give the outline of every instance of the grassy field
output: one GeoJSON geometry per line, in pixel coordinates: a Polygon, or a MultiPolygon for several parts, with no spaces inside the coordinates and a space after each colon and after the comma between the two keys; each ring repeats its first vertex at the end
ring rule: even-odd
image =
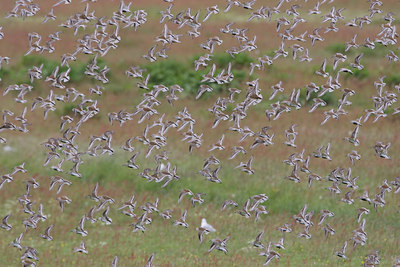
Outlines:
{"type": "MultiPolygon", "coordinates": [[[[98,60],[99,67],[110,66],[109,83],[102,84],[84,75],[86,65],[93,59],[93,55],[78,54],[76,62],[72,61],[69,86],[98,101],[99,113],[82,125],[75,141],[79,152],[86,153],[91,135],[101,136],[107,130],[113,130],[112,146],[115,154],[95,157],[82,154],[83,163],[79,169],[82,179],[66,174],[73,165],[67,160],[63,166],[64,174],[49,169],[57,160],[44,167],[47,149],[41,144],[51,138],[62,138],[59,128],[61,116],[68,115],[79,121],[73,110],[80,102],[56,102],[56,110],[43,120],[43,109],[29,110],[34,98],[47,96],[51,88],[43,79],[32,82],[34,89],[26,95],[27,104],[13,102],[16,96],[13,92],[0,97],[0,107],[19,115],[26,105],[29,132],[1,131],[0,136],[7,139],[7,144],[0,144],[0,175],[11,173],[14,167],[24,163],[28,173],[15,173],[13,182],[4,184],[0,191],[0,218],[11,214],[8,222],[14,227],[9,231],[0,228],[0,266],[19,266],[23,252],[9,245],[24,229],[23,220],[29,218],[17,200],[26,192],[25,181],[34,176],[40,186],[30,192],[34,212],[41,203],[48,220],[38,222],[36,229],[28,228],[21,242],[22,246],[33,247],[39,252],[37,266],[109,266],[116,255],[119,259],[118,266],[142,266],[154,252],[154,266],[262,266],[266,258],[258,255],[261,250],[251,245],[258,233],[265,229],[262,243],[277,242],[283,235],[276,228],[290,222],[293,232],[283,234],[285,250],[273,249],[280,253],[280,260],[274,259],[269,266],[362,266],[370,252],[379,251],[380,266],[392,266],[400,253],[400,194],[394,194],[394,189],[385,195],[386,205],[375,210],[373,205],[356,199],[367,189],[373,199],[384,181],[393,181],[400,171],[399,115],[391,115],[397,103],[385,110],[388,116],[373,123],[371,119],[359,128],[360,146],[356,147],[343,139],[355,129],[350,122],[364,114],[366,109],[374,108],[372,97],[377,94],[373,83],[385,74],[386,92],[397,92],[393,87],[400,83],[399,62],[390,63],[385,56],[391,50],[398,54],[397,47],[378,45],[373,51],[363,47],[344,52],[345,45],[357,32],[360,45],[366,37],[374,37],[381,30],[382,16],[400,5],[395,1],[386,1],[382,7],[383,14],[361,29],[343,26],[352,18],[368,15],[368,3],[358,4],[342,0],[320,6],[323,14],[327,14],[333,6],[344,7],[345,22],[340,21],[340,32],[323,34],[325,40],[312,47],[309,40],[302,45],[310,50],[311,62],[300,63],[289,57],[277,59],[274,64],[249,76],[249,64],[264,54],[272,55],[281,42],[275,29],[277,16],[270,22],[255,20],[248,22],[249,12],[238,8],[223,14],[225,1],[174,1],[173,14],[190,6],[193,11],[201,9],[202,17],[207,7],[217,3],[221,12],[202,25],[200,38],[191,40],[187,35],[182,37],[182,43],[171,46],[169,58],[150,63],[141,57],[155,44],[154,37],[161,33],[163,25],[159,23],[159,12],[169,6],[160,0],[144,1],[134,0],[131,10],[146,9],[148,21],[136,31],[130,28],[120,30],[121,40],[117,48],[98,60]],[[228,87],[236,87],[242,90],[233,103],[229,103],[225,111],[229,116],[237,104],[245,98],[246,82],[260,78],[260,86],[263,99],[258,105],[250,107],[241,124],[257,132],[264,126],[270,126],[274,145],[250,148],[255,139],[250,137],[240,144],[248,153],[228,160],[242,135],[227,129],[234,124],[230,121],[222,121],[218,127],[211,129],[215,117],[208,110],[219,98],[228,97],[228,87]],[[312,102],[305,100],[305,86],[311,82],[321,85],[327,80],[314,74],[324,59],[328,59],[327,71],[332,72],[332,55],[339,52],[346,54],[349,59],[338,67],[347,67],[359,53],[365,53],[362,62],[365,68],[350,75],[343,72],[339,78],[343,88],[351,88],[357,93],[349,98],[353,105],[345,107],[348,114],[321,126],[325,111],[335,108],[343,93],[339,90],[324,96],[327,106],[308,114],[312,102]],[[168,145],[145,158],[147,147],[136,140],[131,143],[139,153],[137,171],[123,166],[133,153],[121,149],[127,139],[141,135],[145,127],[165,113],[164,121],[172,120],[185,106],[195,120],[194,133],[202,134],[203,144],[189,155],[189,145],[181,141],[184,131],[170,129],[166,135],[168,145]],[[351,189],[340,184],[342,192],[334,197],[327,188],[333,183],[324,178],[308,186],[307,175],[300,172],[300,184],[286,179],[293,169],[282,161],[305,148],[305,156],[311,155],[320,145],[332,144],[330,154],[332,161],[311,157],[310,166],[311,171],[325,178],[335,167],[352,168],[352,176],[359,176],[354,194],[354,204],[349,205],[339,200],[351,189]],[[159,96],[158,115],[139,124],[137,115],[122,125],[109,123],[107,113],[121,111],[134,112],[146,92],[135,85],[140,80],[127,77],[124,72],[132,65],[140,65],[150,73],[150,84],[181,85],[184,89],[172,108],[165,99],[165,93],[159,96]],[[215,50],[213,60],[219,71],[233,61],[234,81],[228,85],[212,85],[215,90],[194,101],[203,74],[208,73],[210,66],[197,72],[193,68],[193,61],[206,52],[198,45],[214,35],[224,37],[224,43],[215,50]],[[84,223],[89,236],[83,237],[72,232],[84,214],[98,203],[88,197],[97,182],[100,186],[97,193],[115,198],[115,204],[110,205],[111,226],[100,221],[84,223]],[[158,210],[172,210],[172,219],[165,220],[155,212],[149,215],[152,219],[145,232],[132,232],[136,220],[124,215],[117,209],[133,195],[137,201],[135,212],[138,218],[143,212],[139,207],[159,198],[158,210]],[[234,20],[237,27],[249,28],[248,36],[257,35],[257,50],[242,54],[233,59],[224,51],[237,43],[233,38],[221,34],[219,28],[234,20]],[[149,182],[139,175],[145,168],[156,169],[155,155],[163,150],[168,151],[168,162],[176,166],[180,179],[163,188],[161,183],[149,182]],[[285,114],[278,120],[268,120],[264,114],[273,102],[286,100],[293,88],[301,88],[300,101],[303,107],[285,114]],[[252,195],[265,193],[269,199],[262,204],[269,213],[261,215],[258,221],[240,216],[237,212],[252,195]],[[212,154],[221,161],[220,184],[209,182],[199,173],[206,159],[212,154]],[[352,247],[353,230],[358,229],[357,210],[362,207],[368,208],[370,213],[362,217],[366,219],[365,231],[368,237],[365,245],[352,247]],[[310,239],[297,237],[305,229],[292,218],[306,205],[313,213],[310,239]],[[326,239],[321,225],[317,225],[321,210],[331,210],[336,216],[324,220],[335,230],[335,234],[326,239]],[[181,189],[189,189],[194,193],[204,193],[204,203],[193,207],[188,196],[177,204],[181,189]],[[73,182],[57,195],[55,190],[49,191],[50,179],[55,174],[73,182]],[[229,236],[227,255],[220,251],[207,252],[214,238],[224,238],[229,236]],[[217,231],[204,236],[200,244],[196,230],[204,217],[217,231]],[[295,122],[298,133],[295,148],[285,146],[285,132],[295,122]],[[378,157],[372,147],[379,141],[391,144],[388,160],[378,157]],[[234,168],[242,161],[246,161],[254,155],[253,176],[234,168]],[[281,81],[286,90],[270,102],[271,86],[281,81]],[[210,147],[224,134],[225,150],[209,152],[210,147]],[[186,209],[188,228],[172,225],[186,209]],[[100,84],[106,87],[102,96],[90,95],[88,89],[100,84]],[[355,149],[362,155],[353,167],[346,155],[355,149]],[[73,201],[61,212],[57,198],[64,195],[73,201]],[[334,255],[347,239],[348,243],[345,260],[334,255]],[[239,208],[230,207],[221,212],[222,203],[228,199],[237,201],[239,208]],[[53,240],[48,241],[39,237],[51,223],[53,240]],[[81,241],[85,241],[88,254],[74,253],[81,241]]],[[[43,16],[51,9],[52,2],[37,1],[41,8],[37,15],[23,20],[19,18],[4,19],[6,12],[12,10],[14,3],[4,3],[0,20],[5,36],[0,42],[0,55],[11,57],[10,64],[2,66],[0,73],[2,92],[8,85],[30,83],[27,70],[43,63],[43,77],[48,76],[59,64],[61,55],[74,51],[77,39],[94,30],[93,25],[74,36],[71,29],[56,27],[73,14],[83,10],[84,4],[78,2],[56,8],[58,20],[41,25],[43,16]],[[62,41],[55,43],[56,49],[53,54],[23,56],[29,47],[27,33],[35,31],[44,37],[60,28],[63,32],[62,41]]],[[[309,21],[296,27],[296,34],[312,30],[321,24],[321,16],[311,16],[306,13],[315,3],[301,3],[302,16],[309,21]]],[[[110,16],[118,7],[118,1],[99,1],[90,5],[97,17],[110,16]]],[[[169,22],[172,32],[184,33],[187,28],[179,29],[169,22]]],[[[155,134],[158,127],[153,127],[148,135],[155,134]]],[[[101,217],[102,211],[98,211],[94,217],[101,217]]],[[[53,93],[64,94],[59,88],[53,93]]],[[[268,0],[269,7],[277,4],[268,0]]],[[[291,6],[285,2],[283,10],[291,6]]]]}

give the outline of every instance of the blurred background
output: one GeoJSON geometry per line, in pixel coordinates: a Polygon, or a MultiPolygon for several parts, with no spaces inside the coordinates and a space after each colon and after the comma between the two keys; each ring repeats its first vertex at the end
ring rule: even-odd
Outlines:
{"type": "MultiPolygon", "coordinates": [[[[0,24],[5,37],[0,41],[0,56],[10,57],[9,64],[3,64],[0,70],[0,88],[3,93],[9,85],[29,84],[33,89],[25,96],[27,103],[15,103],[16,92],[0,96],[0,108],[19,115],[27,106],[28,132],[2,131],[0,136],[7,139],[7,144],[0,144],[0,174],[10,173],[14,167],[24,162],[28,173],[16,175],[13,182],[0,189],[0,217],[11,214],[12,231],[0,231],[0,266],[18,266],[22,252],[8,245],[24,228],[22,222],[26,217],[16,199],[25,193],[24,181],[33,175],[41,186],[32,192],[35,210],[41,202],[49,220],[27,231],[23,238],[24,245],[35,247],[40,253],[39,266],[108,266],[117,255],[121,266],[141,266],[155,252],[154,265],[162,266],[261,266],[266,260],[258,255],[259,251],[248,244],[265,228],[264,243],[277,242],[282,234],[276,228],[291,222],[294,232],[285,236],[286,250],[282,251],[280,260],[271,262],[272,266],[359,266],[365,262],[365,256],[373,250],[379,250],[382,266],[390,266],[399,254],[399,194],[387,194],[385,207],[374,210],[373,205],[356,200],[352,206],[339,201],[348,190],[343,184],[340,196],[333,196],[327,189],[332,183],[324,179],[309,186],[305,175],[299,184],[285,179],[293,169],[282,161],[305,148],[305,155],[310,155],[319,147],[330,143],[332,161],[311,158],[312,171],[325,178],[335,167],[352,168],[353,176],[359,176],[355,197],[367,189],[374,196],[384,180],[393,180],[399,173],[398,115],[392,115],[398,103],[385,109],[386,117],[372,124],[372,118],[362,126],[359,134],[360,146],[356,147],[343,139],[355,129],[350,121],[359,118],[368,109],[374,108],[373,98],[377,93],[374,83],[383,75],[387,91],[398,93],[394,87],[400,83],[399,62],[390,62],[387,57],[391,50],[398,56],[397,44],[386,46],[375,42],[374,50],[361,45],[367,37],[374,40],[387,22],[381,18],[398,7],[400,2],[389,0],[378,6],[383,12],[374,16],[370,23],[359,27],[346,26],[352,19],[370,15],[370,4],[366,1],[336,1],[319,5],[321,14],[311,15],[307,12],[316,5],[316,1],[293,1],[282,3],[280,14],[274,14],[271,19],[247,19],[262,5],[274,8],[278,1],[256,1],[253,11],[234,6],[225,14],[226,1],[204,0],[175,0],[170,12],[175,15],[190,8],[193,16],[199,9],[201,22],[209,6],[218,5],[220,11],[201,24],[199,37],[191,38],[187,33],[189,26],[180,27],[168,20],[160,24],[161,13],[170,5],[162,0],[132,1],[130,11],[145,10],[147,21],[135,29],[121,23],[118,33],[120,40],[105,56],[96,58],[99,68],[110,67],[105,84],[84,74],[94,58],[93,54],[76,53],[76,60],[70,60],[70,80],[66,85],[96,100],[100,112],[83,124],[76,139],[80,152],[86,153],[91,135],[101,136],[107,130],[113,131],[114,154],[95,157],[82,155],[81,179],[66,174],[72,163],[67,161],[62,175],[43,165],[48,150],[41,144],[51,138],[61,138],[60,117],[65,115],[78,119],[73,110],[79,106],[79,101],[57,102],[44,121],[42,108],[30,111],[33,101],[38,97],[46,98],[52,88],[44,80],[60,65],[60,73],[68,68],[61,63],[63,55],[74,52],[85,35],[92,34],[98,17],[108,21],[119,8],[121,2],[101,0],[89,3],[89,13],[95,11],[96,18],[77,30],[60,26],[70,18],[84,11],[86,4],[73,0],[71,4],[52,7],[57,1],[31,1],[41,7],[34,16],[4,18],[14,9],[15,1],[3,1],[1,5],[0,24]],[[162,149],[168,151],[169,162],[177,167],[180,179],[161,189],[161,184],[147,181],[138,175],[146,168],[155,169],[153,158],[160,150],[145,159],[146,147],[137,140],[132,143],[139,155],[137,159],[138,171],[123,166],[133,154],[120,149],[127,139],[141,135],[146,126],[165,113],[164,121],[172,120],[185,106],[196,121],[193,132],[202,135],[203,144],[189,155],[188,144],[181,141],[183,133],[173,129],[167,133],[168,145],[162,149]],[[249,152],[232,160],[228,160],[241,135],[228,130],[233,122],[223,121],[213,130],[214,115],[208,111],[219,98],[227,97],[232,86],[243,91],[236,97],[237,103],[244,98],[248,82],[258,79],[263,101],[249,109],[241,124],[257,132],[264,126],[270,126],[274,144],[248,149],[255,140],[248,138],[241,144],[249,152]],[[347,61],[338,65],[346,68],[361,52],[364,69],[340,74],[341,88],[351,88],[356,94],[350,97],[351,105],[346,107],[347,114],[320,126],[326,112],[337,107],[343,92],[338,90],[320,97],[328,104],[309,114],[313,98],[306,100],[306,85],[312,82],[320,86],[326,83],[326,78],[314,74],[327,58],[327,71],[332,72],[333,57],[337,52],[347,56],[347,61]],[[184,90],[172,107],[160,94],[161,105],[157,107],[158,115],[139,124],[136,118],[123,124],[109,122],[108,113],[123,111],[133,113],[147,91],[136,86],[140,79],[126,76],[126,72],[132,66],[141,66],[150,76],[148,88],[161,84],[169,87],[178,83],[184,90]],[[284,12],[294,4],[299,4],[298,13],[307,21],[298,24],[292,33],[295,37],[305,32],[310,35],[317,27],[324,41],[312,45],[310,39],[299,44],[309,50],[310,62],[300,62],[292,57],[292,45],[299,42],[288,40],[284,44],[289,56],[277,58],[272,64],[250,74],[250,65],[263,56],[273,57],[281,42],[281,30],[277,32],[277,18],[294,19],[284,12]],[[136,221],[120,213],[117,208],[134,193],[138,202],[138,217],[141,212],[139,206],[159,198],[159,210],[172,209],[173,219],[167,222],[156,214],[152,214],[153,222],[145,233],[132,233],[131,223],[136,221]],[[89,235],[83,238],[72,232],[81,218],[95,203],[87,197],[98,181],[100,194],[109,195],[117,201],[109,212],[114,224],[86,223],[89,235]],[[241,207],[250,196],[264,193],[270,198],[264,204],[269,213],[256,221],[239,216],[232,208],[223,213],[219,211],[224,200],[234,199],[241,207]],[[366,205],[370,210],[366,226],[368,240],[365,246],[348,247],[348,259],[344,260],[333,255],[358,226],[356,215],[359,208],[366,205]],[[256,36],[257,49],[231,57],[226,51],[239,43],[232,35],[224,34],[219,30],[232,21],[237,28],[247,28],[246,35],[251,39],[256,36]],[[209,72],[213,62],[219,72],[231,63],[234,80],[228,84],[209,84],[214,90],[195,100],[203,75],[209,72]],[[286,100],[294,88],[301,90],[299,100],[303,108],[283,114],[279,120],[269,120],[264,113],[274,102],[286,100]],[[151,62],[142,57],[157,43],[157,50],[163,46],[155,38],[162,34],[165,22],[174,34],[181,34],[180,43],[168,44],[167,58],[151,62]],[[292,218],[307,202],[309,211],[314,211],[314,226],[309,241],[296,235],[303,230],[292,218]],[[73,183],[62,191],[73,201],[61,213],[55,192],[48,189],[52,175],[60,175],[73,183]],[[60,40],[54,42],[54,52],[33,52],[25,56],[29,49],[29,33],[35,32],[42,37],[40,44],[45,44],[51,34],[60,30],[60,40]],[[210,154],[221,160],[220,184],[211,183],[198,173],[210,154]],[[200,46],[213,36],[219,36],[224,42],[215,48],[209,65],[195,72],[194,61],[208,52],[200,46]],[[336,214],[328,222],[337,232],[327,240],[317,220],[322,209],[328,209],[336,214]],[[188,198],[177,205],[178,194],[185,188],[204,195],[204,203],[193,208],[188,198]],[[195,230],[203,217],[218,230],[200,244],[195,230]],[[337,22],[338,32],[325,32],[330,23],[321,21],[334,8],[343,10],[344,19],[337,22]],[[228,247],[229,253],[206,253],[214,237],[222,238],[231,235],[228,247]],[[373,147],[379,141],[391,143],[389,160],[377,157],[373,147]],[[294,123],[298,132],[295,148],[284,145],[285,131],[294,123]],[[246,161],[253,155],[254,176],[234,169],[241,161],[246,161]],[[171,225],[187,208],[189,229],[171,225]],[[30,81],[28,70],[42,64],[42,79],[30,81]],[[40,235],[49,224],[55,224],[52,242],[41,239],[40,235]],[[210,147],[224,134],[225,150],[209,152],[210,147]],[[286,89],[272,100],[268,99],[272,91],[271,87],[279,82],[286,89]],[[353,167],[346,155],[355,149],[363,156],[353,167]],[[89,255],[79,255],[72,251],[84,239],[89,255]],[[359,47],[345,51],[346,45],[356,33],[359,47]],[[105,87],[102,95],[89,94],[89,89],[98,85],[105,87]],[[52,8],[57,19],[41,23],[52,8]]],[[[228,103],[225,111],[230,117],[236,103],[228,103]]],[[[64,94],[63,89],[53,89],[56,95],[64,94]]],[[[107,26],[110,35],[115,27],[107,26]]]]}

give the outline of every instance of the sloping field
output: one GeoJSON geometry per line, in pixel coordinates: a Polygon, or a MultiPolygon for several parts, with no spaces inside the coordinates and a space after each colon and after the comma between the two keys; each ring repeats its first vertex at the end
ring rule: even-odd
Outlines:
{"type": "Polygon", "coordinates": [[[399,107],[397,101],[400,85],[397,21],[399,1],[231,1],[137,0],[131,1],[34,1],[20,0],[2,2],[0,18],[0,105],[2,113],[0,128],[0,218],[4,218],[0,227],[0,266],[369,266],[400,266],[400,248],[399,107]]]}

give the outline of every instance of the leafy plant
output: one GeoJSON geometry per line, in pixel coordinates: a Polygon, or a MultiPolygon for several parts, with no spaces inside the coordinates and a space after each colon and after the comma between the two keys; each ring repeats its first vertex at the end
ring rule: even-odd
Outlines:
{"type": "Polygon", "coordinates": [[[382,57],[386,55],[389,49],[385,46],[379,43],[375,43],[375,48],[373,49],[368,48],[363,46],[363,47],[360,48],[360,53],[364,53],[364,56],[369,57],[382,57]]]}
{"type": "MultiPolygon", "coordinates": [[[[207,84],[214,89],[215,92],[220,92],[227,87],[238,87],[246,78],[247,72],[243,69],[252,58],[246,54],[242,54],[233,60],[232,68],[232,72],[234,76],[234,80],[229,84],[201,83],[202,75],[206,74],[211,67],[212,63],[210,61],[208,69],[196,71],[193,68],[193,60],[186,62],[181,62],[176,60],[170,59],[159,61],[143,66],[150,75],[149,86],[160,84],[167,86],[171,86],[177,84],[181,86],[187,93],[194,95],[196,94],[201,84],[207,84]]],[[[218,69],[226,68],[232,59],[232,57],[228,54],[224,53],[222,54],[216,54],[212,59],[215,63],[218,69]]]]}
{"type": "MultiPolygon", "coordinates": [[[[346,44],[342,43],[334,43],[329,45],[328,44],[325,49],[327,52],[335,54],[336,53],[340,53],[344,54],[345,52],[346,44]]],[[[346,52],[349,53],[350,53],[351,50],[350,50],[346,52]]]]}
{"type": "MultiPolygon", "coordinates": [[[[310,105],[310,107],[313,103],[313,99],[317,97],[318,97],[318,93],[312,92],[308,101],[306,101],[306,96],[307,88],[301,88],[299,99],[299,102],[303,105],[310,105]]],[[[334,95],[333,93],[327,93],[320,97],[320,98],[326,102],[327,104],[327,106],[332,106],[337,105],[337,100],[334,95]]]]}
{"type": "Polygon", "coordinates": [[[391,74],[387,76],[384,80],[389,86],[391,86],[396,85],[400,83],[400,74],[394,73],[395,74],[391,74]]]}
{"type": "Polygon", "coordinates": [[[368,70],[364,68],[365,69],[359,70],[357,69],[353,70],[353,76],[359,80],[363,80],[369,77],[370,75],[369,71],[368,70]]]}

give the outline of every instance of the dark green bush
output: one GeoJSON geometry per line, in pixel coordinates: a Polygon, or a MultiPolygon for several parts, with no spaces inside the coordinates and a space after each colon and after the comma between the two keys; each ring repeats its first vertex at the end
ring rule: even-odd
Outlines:
{"type": "MultiPolygon", "coordinates": [[[[171,59],[168,59],[155,62],[142,66],[150,75],[149,85],[151,86],[161,84],[168,86],[178,84],[188,93],[193,95],[197,94],[198,89],[201,85],[202,75],[208,73],[214,61],[217,66],[216,74],[228,65],[232,58],[229,54],[223,53],[225,54],[216,54],[209,63],[209,65],[206,69],[202,69],[196,72],[192,64],[197,57],[187,62],[182,62],[171,59]]],[[[234,80],[229,84],[220,85],[213,83],[205,83],[213,88],[215,92],[220,92],[229,87],[238,87],[246,79],[247,71],[243,69],[251,59],[247,54],[243,54],[232,61],[232,72],[234,76],[234,80]]]]}
{"type": "Polygon", "coordinates": [[[384,80],[389,86],[391,86],[396,85],[400,83],[400,74],[394,73],[395,74],[391,74],[387,76],[384,80]]]}
{"type": "Polygon", "coordinates": [[[75,113],[71,110],[77,106],[75,104],[71,103],[65,103],[61,108],[57,108],[56,111],[55,111],[58,117],[66,115],[68,115],[70,116],[74,114],[75,113]]]}
{"type": "Polygon", "coordinates": [[[359,70],[357,69],[353,70],[353,76],[359,80],[362,80],[367,78],[371,75],[370,74],[368,70],[364,68],[365,69],[359,70]]]}
{"type": "MultiPolygon", "coordinates": [[[[325,50],[330,53],[334,54],[336,53],[340,53],[344,54],[345,52],[346,44],[344,43],[334,43],[327,46],[326,46],[325,50]]],[[[350,50],[345,53],[349,53],[351,52],[351,48],[350,50]]]]}
{"type": "MultiPolygon", "coordinates": [[[[3,80],[13,84],[30,83],[28,74],[28,70],[34,66],[38,67],[43,63],[42,75],[43,79],[48,76],[53,72],[56,67],[60,65],[59,61],[50,60],[43,56],[39,55],[28,55],[22,57],[20,61],[14,64],[10,64],[10,66],[3,67],[0,71],[0,76],[3,80]]],[[[87,65],[91,60],[87,62],[81,62],[80,63],[78,59],[76,62],[70,62],[71,71],[69,75],[70,77],[70,81],[74,83],[78,83],[82,81],[85,77],[84,73],[87,65]]],[[[103,59],[99,58],[97,63],[101,69],[106,65],[103,59]]],[[[59,73],[67,70],[67,65],[59,68],[59,73]]],[[[111,73],[107,73],[107,77],[111,77],[111,73]]]]}
{"type": "Polygon", "coordinates": [[[369,57],[383,57],[388,53],[389,49],[389,48],[379,43],[375,43],[375,47],[374,49],[370,49],[366,47],[362,46],[360,49],[360,52],[365,54],[364,55],[364,56],[369,57]]]}
{"type": "Polygon", "coordinates": [[[387,110],[384,110],[384,113],[388,115],[392,114],[394,111],[394,110],[393,106],[390,106],[385,109],[387,110]]]}
{"type": "Polygon", "coordinates": [[[248,67],[251,62],[254,62],[254,60],[248,53],[244,53],[236,54],[234,58],[227,53],[218,53],[213,56],[212,61],[219,67],[227,67],[230,61],[232,63],[232,67],[238,69],[248,67]]]}
{"type": "MultiPolygon", "coordinates": [[[[311,99],[318,97],[318,93],[312,92],[310,97],[308,101],[306,101],[306,96],[307,88],[301,88],[299,99],[299,102],[303,105],[307,105],[311,106],[313,104],[313,100],[311,99]]],[[[333,93],[326,93],[321,97],[319,97],[327,103],[327,106],[333,106],[337,105],[337,100],[334,95],[333,93]]]]}

